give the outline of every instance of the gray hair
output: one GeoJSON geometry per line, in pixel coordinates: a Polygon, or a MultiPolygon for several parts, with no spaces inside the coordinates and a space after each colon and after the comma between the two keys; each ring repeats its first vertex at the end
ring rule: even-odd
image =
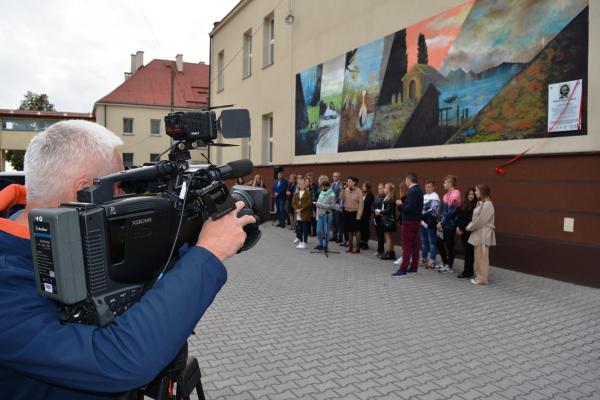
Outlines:
{"type": "Polygon", "coordinates": [[[32,139],[27,148],[24,159],[24,168],[26,180],[28,203],[42,203],[62,198],[68,189],[68,185],[72,184],[74,179],[87,173],[93,174],[102,169],[104,164],[107,168],[112,161],[115,149],[123,144],[121,139],[103,126],[95,123],[83,120],[66,120],[52,125],[32,139]]]}

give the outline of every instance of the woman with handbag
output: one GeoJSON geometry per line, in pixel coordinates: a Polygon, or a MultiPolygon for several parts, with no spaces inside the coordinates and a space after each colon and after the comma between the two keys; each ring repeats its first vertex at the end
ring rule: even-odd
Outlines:
{"type": "Polygon", "coordinates": [[[385,245],[384,247],[385,252],[380,259],[385,260],[395,260],[396,258],[394,247],[393,233],[396,233],[396,197],[395,188],[392,183],[386,183],[384,187],[384,196],[382,208],[380,211],[375,211],[376,216],[381,216],[381,220],[383,225],[385,245]]]}
{"type": "Polygon", "coordinates": [[[494,207],[491,198],[490,189],[487,184],[478,184],[475,189],[475,193],[479,201],[473,213],[473,220],[467,225],[466,230],[471,232],[468,242],[475,247],[475,278],[470,281],[477,285],[484,285],[488,283],[489,263],[489,248],[496,245],[494,218],[494,207]]]}

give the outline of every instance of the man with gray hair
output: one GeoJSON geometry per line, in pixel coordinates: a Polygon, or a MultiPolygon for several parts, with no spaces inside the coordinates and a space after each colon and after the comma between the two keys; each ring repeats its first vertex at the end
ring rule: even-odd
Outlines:
{"type": "Polygon", "coordinates": [[[236,253],[247,238],[242,227],[255,221],[252,216],[236,217],[243,204],[239,202],[235,211],[216,221],[206,220],[196,243],[177,263],[140,301],[105,327],[76,324],[61,324],[56,303],[37,295],[28,228],[28,213],[34,208],[56,207],[62,203],[76,200],[78,191],[93,184],[93,178],[124,170],[118,149],[122,142],[118,137],[100,125],[85,121],[64,121],[53,125],[32,139],[25,156],[27,203],[25,210],[13,220],[0,219],[0,385],[3,399],[106,399],[147,384],[174,358],[226,280],[227,273],[222,262],[236,253]]]}

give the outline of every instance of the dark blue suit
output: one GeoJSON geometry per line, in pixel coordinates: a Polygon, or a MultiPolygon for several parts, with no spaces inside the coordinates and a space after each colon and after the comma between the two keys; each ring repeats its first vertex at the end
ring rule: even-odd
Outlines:
{"type": "Polygon", "coordinates": [[[285,226],[286,221],[285,214],[285,206],[286,194],[288,183],[286,180],[282,179],[283,180],[275,180],[272,190],[276,205],[279,224],[285,226]]]}

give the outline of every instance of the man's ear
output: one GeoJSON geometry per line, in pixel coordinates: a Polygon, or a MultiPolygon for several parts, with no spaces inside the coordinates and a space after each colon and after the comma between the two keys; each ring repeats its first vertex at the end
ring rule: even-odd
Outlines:
{"type": "Polygon", "coordinates": [[[92,180],[88,178],[80,178],[75,182],[74,187],[75,192],[77,192],[87,187],[91,187],[92,185],[92,180]]]}

